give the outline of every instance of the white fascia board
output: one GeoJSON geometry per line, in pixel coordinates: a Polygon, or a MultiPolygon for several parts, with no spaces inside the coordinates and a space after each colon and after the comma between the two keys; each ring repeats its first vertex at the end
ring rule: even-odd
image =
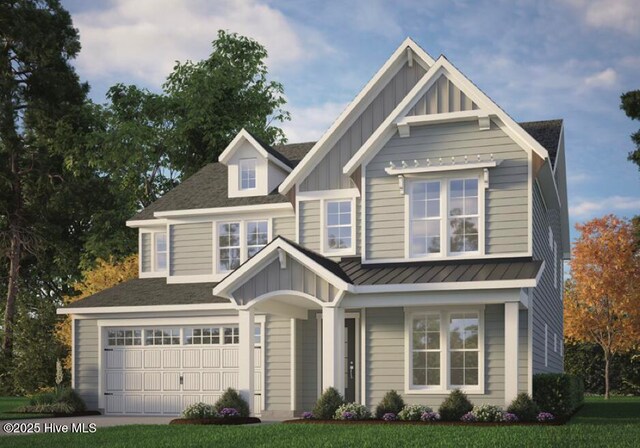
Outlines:
{"type": "Polygon", "coordinates": [[[174,218],[209,215],[218,215],[240,213],[248,213],[266,211],[280,211],[284,210],[293,211],[292,203],[286,202],[281,203],[269,204],[262,204],[243,206],[228,207],[208,208],[166,211],[157,212],[153,213],[155,217],[164,218],[174,218]]]}
{"type": "Polygon", "coordinates": [[[404,292],[443,291],[497,289],[509,289],[534,287],[538,284],[536,279],[526,279],[522,280],[508,280],[486,281],[456,282],[427,283],[417,284],[396,284],[374,285],[358,285],[353,287],[353,292],[357,294],[370,293],[404,292]]]}
{"type": "Polygon", "coordinates": [[[391,78],[407,59],[406,49],[410,48],[416,54],[413,60],[421,65],[427,70],[434,64],[433,58],[429,55],[411,39],[407,37],[395,51],[333,123],[330,127],[281,184],[278,191],[283,194],[287,193],[295,183],[313,167],[317,158],[324,155],[325,150],[332,138],[343,126],[360,106],[367,107],[370,101],[365,104],[360,104],[369,96],[373,98],[372,92],[381,84],[386,85],[387,78],[391,78]]]}
{"type": "Polygon", "coordinates": [[[465,95],[478,105],[482,115],[496,116],[505,126],[505,132],[526,150],[536,152],[544,159],[548,159],[548,152],[519,125],[512,119],[495,103],[488,97],[443,56],[440,56],[409,93],[346,164],[343,169],[343,174],[350,175],[362,163],[369,152],[373,149],[377,149],[395,133],[396,129],[391,129],[415,104],[426,92],[441,74],[445,74],[465,95]]]}
{"type": "Polygon", "coordinates": [[[233,154],[241,145],[243,141],[249,142],[256,150],[259,154],[287,172],[287,173],[291,173],[291,167],[285,164],[266,150],[244,127],[234,138],[220,155],[218,161],[226,165],[233,154]]]}
{"type": "Polygon", "coordinates": [[[567,204],[562,204],[552,170],[551,171],[550,162],[547,158],[539,171],[537,177],[545,203],[548,208],[554,208],[561,212],[563,207],[567,204]]]}
{"type": "Polygon", "coordinates": [[[478,169],[495,167],[499,164],[495,161],[489,162],[481,162],[463,163],[440,165],[436,165],[412,167],[403,168],[391,167],[385,168],[385,172],[390,175],[405,175],[449,171],[455,171],[469,169],[478,169]]]}
{"type": "Polygon", "coordinates": [[[320,200],[325,199],[329,200],[340,199],[350,199],[362,196],[357,188],[349,188],[347,189],[324,190],[316,191],[304,192],[300,192],[296,194],[296,199],[300,201],[320,200]]]}
{"type": "Polygon", "coordinates": [[[214,295],[232,299],[231,291],[239,285],[244,277],[248,276],[252,277],[261,266],[277,258],[279,249],[283,250],[297,261],[312,270],[337,288],[344,290],[350,290],[351,285],[314,261],[284,240],[280,238],[274,240],[257,254],[227,276],[219,284],[214,287],[213,292],[214,295]]]}
{"type": "Polygon", "coordinates": [[[144,220],[130,220],[126,221],[126,226],[131,228],[150,227],[163,227],[167,225],[167,220],[163,219],[148,219],[144,220]]]}
{"type": "Polygon", "coordinates": [[[59,315],[80,315],[102,314],[117,313],[143,313],[167,311],[189,311],[193,310],[198,311],[229,310],[236,310],[237,308],[234,303],[214,303],[208,304],[187,304],[165,305],[131,306],[94,307],[76,308],[58,308],[55,312],[59,315]]]}

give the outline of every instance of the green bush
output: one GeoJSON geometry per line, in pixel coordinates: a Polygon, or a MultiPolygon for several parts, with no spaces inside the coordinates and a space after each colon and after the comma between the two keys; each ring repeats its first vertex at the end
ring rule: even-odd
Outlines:
{"type": "Polygon", "coordinates": [[[218,415],[214,407],[214,406],[200,402],[191,405],[184,409],[182,414],[184,418],[191,419],[216,418],[218,415]]]}
{"type": "Polygon", "coordinates": [[[377,406],[375,411],[375,415],[377,419],[381,419],[384,415],[388,413],[392,413],[396,415],[402,410],[404,406],[404,402],[402,398],[395,390],[390,390],[392,391],[387,392],[383,398],[377,406]]]}
{"type": "Polygon", "coordinates": [[[478,406],[474,406],[472,412],[478,422],[501,422],[503,419],[503,414],[502,409],[498,406],[485,404],[478,406]]]}
{"type": "Polygon", "coordinates": [[[457,389],[452,391],[439,408],[439,413],[443,421],[458,421],[467,413],[472,411],[473,405],[462,391],[457,389]]]}
{"type": "Polygon", "coordinates": [[[368,408],[360,404],[356,403],[346,403],[340,406],[339,406],[334,415],[334,419],[339,420],[365,420],[371,418],[371,413],[368,408]]]}
{"type": "Polygon", "coordinates": [[[507,409],[507,412],[514,414],[518,417],[520,421],[529,422],[537,421],[536,420],[539,411],[537,405],[533,400],[528,394],[523,392],[518,395],[510,404],[507,409]]]}
{"type": "Polygon", "coordinates": [[[421,405],[405,405],[401,411],[397,415],[398,419],[405,421],[420,421],[423,413],[428,412],[432,412],[432,409],[430,407],[421,405]]]}
{"type": "Polygon", "coordinates": [[[313,412],[314,419],[325,419],[323,420],[333,419],[339,407],[344,404],[343,398],[335,388],[330,387],[325,390],[316,403],[313,412]]]}
{"type": "Polygon", "coordinates": [[[69,388],[60,388],[52,392],[42,392],[31,397],[29,401],[29,405],[19,408],[17,412],[34,413],[72,414],[86,412],[86,405],[80,396],[73,390],[69,388]]]}
{"type": "Polygon", "coordinates": [[[583,404],[584,398],[584,388],[582,379],[576,376],[562,373],[546,373],[534,375],[533,380],[533,399],[541,411],[548,412],[557,417],[564,418],[569,417],[579,407],[583,404]]]}
{"type": "Polygon", "coordinates": [[[228,388],[223,394],[216,402],[214,405],[215,412],[219,415],[223,408],[232,408],[236,409],[239,413],[241,417],[249,417],[250,413],[249,405],[240,395],[236,390],[232,388],[228,388]]]}

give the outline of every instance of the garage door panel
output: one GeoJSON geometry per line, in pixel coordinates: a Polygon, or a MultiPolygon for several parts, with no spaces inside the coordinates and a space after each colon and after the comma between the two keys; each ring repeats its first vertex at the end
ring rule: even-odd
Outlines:
{"type": "Polygon", "coordinates": [[[124,375],[122,371],[107,371],[106,376],[106,392],[118,391],[122,391],[124,383],[123,378],[124,375]]]}
{"type": "Polygon", "coordinates": [[[127,391],[143,391],[143,380],[142,382],[143,377],[142,372],[125,372],[125,385],[124,389],[127,391]]]}
{"type": "Polygon", "coordinates": [[[183,375],[183,391],[200,391],[200,372],[185,372],[183,375]]]}
{"type": "Polygon", "coordinates": [[[105,352],[106,354],[105,364],[107,369],[123,369],[123,359],[124,355],[123,351],[110,349],[110,350],[105,352]]]}
{"type": "Polygon", "coordinates": [[[144,412],[147,414],[162,414],[162,396],[158,395],[144,395],[144,412]]]}
{"type": "Polygon", "coordinates": [[[220,349],[217,348],[213,349],[202,349],[202,360],[203,368],[220,368],[220,349]]]}
{"type": "Polygon", "coordinates": [[[144,368],[147,369],[157,368],[157,369],[161,368],[161,353],[159,349],[150,349],[144,351],[144,368]]]}
{"type": "Polygon", "coordinates": [[[202,397],[202,401],[206,404],[213,405],[217,402],[221,395],[222,394],[213,394],[211,395],[203,395],[202,397]]]}
{"type": "Polygon", "coordinates": [[[124,399],[122,395],[108,395],[106,398],[106,413],[124,413],[124,399]]]}
{"type": "Polygon", "coordinates": [[[125,369],[142,369],[142,361],[143,355],[141,350],[127,350],[124,357],[125,361],[125,369]]]}
{"type": "Polygon", "coordinates": [[[182,398],[182,405],[183,409],[187,408],[187,407],[202,401],[200,395],[183,395],[182,398]]]}
{"type": "Polygon", "coordinates": [[[223,353],[222,360],[223,358],[222,368],[238,368],[238,349],[236,348],[229,349],[223,349],[223,353]]]}
{"type": "Polygon", "coordinates": [[[203,386],[203,391],[217,391],[221,390],[220,372],[203,372],[202,376],[203,386]]]}
{"type": "Polygon", "coordinates": [[[182,364],[183,368],[199,368],[200,366],[201,350],[197,349],[183,349],[183,360],[182,364]]]}
{"type": "Polygon", "coordinates": [[[164,395],[163,398],[163,405],[162,409],[164,414],[178,414],[182,411],[181,404],[181,396],[177,395],[164,395]]]}
{"type": "Polygon", "coordinates": [[[237,389],[238,387],[238,373],[236,372],[224,372],[222,373],[223,383],[223,389],[225,390],[228,388],[232,388],[237,389]]]}
{"type": "Polygon", "coordinates": [[[180,372],[163,372],[163,391],[180,391],[180,372]]]}
{"type": "Polygon", "coordinates": [[[142,395],[126,395],[124,401],[125,412],[135,414],[142,414],[144,410],[143,403],[143,399],[142,395]]]}
{"type": "Polygon", "coordinates": [[[161,391],[161,372],[144,372],[144,391],[161,391]]]}
{"type": "Polygon", "coordinates": [[[180,368],[181,366],[180,358],[181,358],[180,354],[180,350],[176,349],[166,349],[162,352],[163,362],[163,368],[180,368]]]}

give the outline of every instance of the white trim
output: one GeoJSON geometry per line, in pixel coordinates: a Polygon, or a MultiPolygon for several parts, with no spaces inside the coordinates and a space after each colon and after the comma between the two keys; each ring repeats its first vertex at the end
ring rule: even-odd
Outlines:
{"type": "Polygon", "coordinates": [[[339,391],[344,391],[345,387],[344,380],[345,371],[344,366],[344,361],[345,317],[344,308],[326,307],[322,309],[322,326],[323,330],[322,343],[322,387],[324,391],[329,387],[334,387],[339,391]]]}
{"type": "Polygon", "coordinates": [[[294,296],[303,298],[312,302],[320,307],[323,307],[329,303],[324,302],[312,295],[304,292],[293,290],[276,290],[258,296],[252,299],[245,304],[238,306],[238,309],[248,309],[253,307],[257,305],[262,302],[274,297],[287,296],[294,296]]]}
{"type": "Polygon", "coordinates": [[[225,207],[179,210],[154,212],[154,216],[158,217],[173,218],[173,217],[178,218],[194,216],[213,215],[259,212],[284,210],[291,211],[292,207],[291,203],[287,202],[281,203],[265,204],[225,207]]]}
{"type": "MultiPolygon", "coordinates": [[[[406,116],[396,121],[396,125],[402,138],[410,135],[410,128],[413,126],[421,126],[433,124],[437,124],[478,120],[479,122],[489,120],[490,116],[496,116],[494,115],[490,115],[480,109],[452,112],[437,113],[422,115],[406,116]]],[[[479,127],[482,131],[482,126],[479,127]]]]}
{"type": "Polygon", "coordinates": [[[167,226],[167,220],[163,219],[159,219],[149,218],[151,219],[137,220],[129,220],[125,222],[126,226],[132,228],[144,227],[167,226]]]}
{"type": "Polygon", "coordinates": [[[518,394],[519,360],[519,303],[511,302],[513,303],[505,303],[504,308],[504,380],[505,406],[508,406],[511,402],[518,394]]]}
{"type": "Polygon", "coordinates": [[[360,402],[363,406],[367,406],[367,385],[366,381],[367,375],[367,359],[366,355],[367,347],[366,316],[366,308],[361,308],[360,331],[360,343],[359,345],[360,353],[360,402]]]}
{"type": "MultiPolygon", "coordinates": [[[[371,265],[393,263],[401,263],[425,261],[433,261],[441,258],[431,257],[417,257],[408,259],[406,258],[380,258],[363,260],[362,265],[371,265]]],[[[516,253],[485,254],[477,258],[479,262],[487,259],[527,257],[532,256],[526,252],[518,252],[516,253]]],[[[470,256],[449,256],[445,258],[443,256],[442,260],[470,260],[470,256]]]]}
{"type": "Polygon", "coordinates": [[[127,313],[138,312],[143,313],[163,311],[187,311],[191,310],[202,311],[229,310],[238,310],[234,303],[212,303],[210,304],[188,304],[166,305],[132,306],[93,307],[77,308],[58,308],[56,312],[60,315],[69,314],[75,315],[82,314],[88,314],[127,313]]]}
{"type": "Polygon", "coordinates": [[[495,161],[491,161],[487,162],[479,162],[463,163],[440,165],[416,166],[404,168],[390,167],[385,168],[385,172],[390,175],[422,174],[437,172],[444,172],[464,170],[477,169],[496,167],[499,163],[495,161]]]}
{"type": "MultiPolygon", "coordinates": [[[[182,326],[205,325],[211,325],[238,324],[238,314],[219,316],[211,316],[173,317],[139,318],[121,319],[97,319],[97,327],[124,327],[139,326],[143,327],[164,326],[182,326]]],[[[265,323],[266,316],[262,314],[254,316],[256,323],[265,323]]]]}
{"type": "Polygon", "coordinates": [[[228,145],[218,158],[219,162],[226,165],[233,154],[241,144],[245,140],[251,144],[261,156],[273,163],[288,173],[291,172],[291,167],[287,165],[267,151],[246,129],[242,128],[240,131],[228,145]]]}
{"type": "Polygon", "coordinates": [[[290,390],[291,400],[290,407],[291,411],[296,411],[297,397],[296,389],[297,379],[296,377],[297,373],[296,356],[296,319],[291,317],[290,323],[291,327],[290,348],[290,390]]]}
{"type": "Polygon", "coordinates": [[[100,326],[98,320],[98,408],[104,411],[106,408],[104,392],[103,368],[104,348],[104,343],[105,335],[104,328],[100,326]]]}
{"type": "Polygon", "coordinates": [[[443,56],[440,56],[413,88],[362,146],[343,168],[343,174],[351,175],[358,165],[364,164],[370,150],[378,151],[382,141],[388,140],[396,131],[395,124],[401,116],[403,117],[428,90],[439,77],[444,74],[468,97],[474,102],[485,115],[493,115],[500,119],[505,125],[503,130],[523,148],[528,152],[534,151],[544,159],[548,158],[548,152],[519,125],[514,121],[443,56]]]}
{"type": "Polygon", "coordinates": [[[526,279],[522,280],[506,280],[484,281],[456,282],[424,283],[400,284],[370,285],[357,285],[353,287],[351,292],[358,294],[368,293],[432,291],[480,290],[495,289],[510,289],[519,288],[534,287],[538,284],[536,279],[526,279]]]}
{"type": "Polygon", "coordinates": [[[327,149],[338,139],[357,117],[359,110],[364,110],[402,66],[407,58],[407,47],[411,49],[415,55],[414,61],[426,69],[434,63],[433,58],[424,51],[411,39],[407,38],[397,49],[334,122],[302,160],[282,183],[279,188],[279,192],[284,194],[290,190],[292,186],[297,184],[301,177],[307,174],[315,164],[316,159],[320,158],[327,149]]]}
{"type": "Polygon", "coordinates": [[[254,385],[255,365],[255,349],[254,336],[255,318],[253,309],[241,310],[238,313],[239,338],[238,357],[238,391],[249,405],[250,415],[255,413],[254,405],[255,383],[254,385]]]}
{"type": "Polygon", "coordinates": [[[309,201],[320,200],[324,199],[329,200],[352,199],[353,198],[360,197],[360,191],[356,188],[348,188],[346,189],[342,189],[324,190],[305,192],[301,192],[296,195],[297,200],[302,201],[309,201]]]}
{"type": "Polygon", "coordinates": [[[316,313],[316,361],[317,365],[316,372],[317,395],[319,398],[323,391],[322,384],[322,374],[323,370],[322,355],[322,329],[322,313],[316,313]]]}
{"type": "Polygon", "coordinates": [[[213,282],[217,282],[224,278],[226,274],[222,273],[223,274],[212,274],[190,275],[167,275],[167,284],[181,284],[194,283],[213,282]]]}
{"type": "Polygon", "coordinates": [[[464,313],[476,313],[478,317],[478,385],[469,387],[454,386],[455,389],[459,389],[470,395],[480,395],[485,393],[485,364],[484,359],[486,355],[484,332],[485,332],[484,305],[479,306],[451,306],[434,308],[429,306],[405,307],[404,312],[404,394],[409,395],[428,395],[445,394],[453,390],[450,384],[450,345],[449,324],[451,314],[464,313]],[[412,344],[410,336],[412,329],[411,324],[414,315],[423,315],[426,314],[438,314],[440,318],[440,386],[429,388],[417,388],[412,386],[411,372],[412,356],[412,344]]]}
{"type": "Polygon", "coordinates": [[[356,209],[356,198],[351,196],[343,199],[320,199],[320,240],[321,254],[329,257],[356,255],[356,209]],[[331,249],[327,247],[327,228],[328,204],[332,202],[350,202],[351,238],[351,247],[340,249],[331,249]]]}

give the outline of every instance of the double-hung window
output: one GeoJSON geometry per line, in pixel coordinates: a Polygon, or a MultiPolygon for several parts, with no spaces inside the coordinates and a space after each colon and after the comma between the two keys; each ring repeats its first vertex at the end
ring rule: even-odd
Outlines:
{"type": "Polygon", "coordinates": [[[155,271],[165,271],[167,268],[167,236],[165,232],[158,232],[154,234],[155,243],[155,271]]]}
{"type": "Polygon", "coordinates": [[[251,221],[247,222],[246,227],[247,258],[251,258],[268,243],[268,221],[264,220],[259,221],[251,221]]]}
{"type": "Polygon", "coordinates": [[[241,262],[241,251],[240,228],[240,222],[234,222],[232,223],[222,223],[218,225],[218,244],[219,266],[220,271],[228,271],[238,268],[241,262]]]}
{"type": "Polygon", "coordinates": [[[256,168],[257,162],[255,158],[249,159],[242,159],[239,161],[240,183],[240,189],[244,190],[256,189],[256,168]]]}
{"type": "Polygon", "coordinates": [[[451,313],[449,321],[449,347],[450,369],[450,379],[449,384],[453,387],[478,386],[479,382],[479,317],[477,313],[451,313]]]}
{"type": "Polygon", "coordinates": [[[440,333],[440,314],[433,314],[415,315],[412,320],[412,331],[411,335],[412,341],[411,365],[412,383],[415,386],[428,388],[441,385],[441,356],[440,333]]]}
{"type": "Polygon", "coordinates": [[[326,201],[326,207],[325,250],[328,252],[343,251],[352,249],[353,245],[352,201],[353,200],[341,200],[337,201],[326,201]]]}
{"type": "Polygon", "coordinates": [[[449,181],[449,208],[448,219],[450,252],[455,254],[460,253],[477,252],[479,247],[479,208],[478,179],[463,179],[449,181]]]}
{"type": "Polygon", "coordinates": [[[415,256],[424,256],[440,254],[441,250],[441,186],[440,181],[431,181],[427,182],[417,182],[413,184],[411,194],[411,234],[412,254],[415,256]]]}

